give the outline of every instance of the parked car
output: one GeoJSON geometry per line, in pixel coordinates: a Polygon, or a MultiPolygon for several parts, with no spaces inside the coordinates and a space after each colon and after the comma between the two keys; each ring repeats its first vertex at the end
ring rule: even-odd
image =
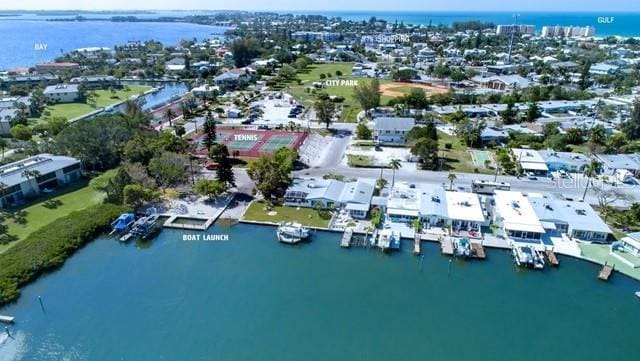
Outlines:
{"type": "Polygon", "coordinates": [[[218,164],[214,162],[210,162],[206,164],[205,168],[208,170],[216,170],[218,165],[216,165],[218,164]]]}
{"type": "Polygon", "coordinates": [[[537,176],[532,172],[527,172],[526,175],[528,179],[532,180],[536,180],[537,178],[537,176]]]}

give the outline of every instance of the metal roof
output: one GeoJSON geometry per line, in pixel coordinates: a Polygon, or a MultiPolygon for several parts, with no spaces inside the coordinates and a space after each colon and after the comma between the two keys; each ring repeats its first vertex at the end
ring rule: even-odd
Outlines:
{"type": "Polygon", "coordinates": [[[38,155],[27,158],[23,160],[11,163],[0,167],[0,181],[7,187],[9,187],[20,184],[28,179],[22,175],[25,170],[36,171],[43,175],[48,173],[53,172],[68,166],[79,163],[80,161],[71,157],[51,155],[43,153],[38,155]]]}

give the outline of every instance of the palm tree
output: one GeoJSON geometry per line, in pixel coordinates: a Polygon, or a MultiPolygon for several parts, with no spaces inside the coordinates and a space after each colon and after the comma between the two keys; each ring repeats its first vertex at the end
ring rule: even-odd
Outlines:
{"type": "Polygon", "coordinates": [[[584,202],[589,187],[592,182],[592,178],[596,176],[600,167],[600,163],[598,161],[592,160],[591,163],[586,166],[584,170],[584,174],[587,178],[587,182],[585,186],[585,189],[583,194],[582,199],[584,202]]]}
{"type": "Polygon", "coordinates": [[[393,172],[392,179],[392,187],[394,186],[395,182],[395,172],[402,167],[402,165],[399,159],[391,159],[389,163],[389,167],[391,168],[393,172]]]}
{"type": "Polygon", "coordinates": [[[169,121],[170,128],[172,125],[172,119],[175,118],[175,113],[174,111],[171,107],[167,109],[165,113],[165,116],[169,121]]]}
{"type": "Polygon", "coordinates": [[[457,177],[454,173],[449,173],[448,177],[446,178],[449,180],[450,184],[449,190],[451,191],[453,188],[454,181],[458,178],[457,177]]]}

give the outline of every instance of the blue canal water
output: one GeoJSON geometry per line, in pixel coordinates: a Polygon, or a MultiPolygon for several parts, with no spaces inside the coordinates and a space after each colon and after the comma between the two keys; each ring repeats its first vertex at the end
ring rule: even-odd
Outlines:
{"type": "Polygon", "coordinates": [[[130,22],[91,21],[84,22],[17,20],[0,19],[0,69],[7,69],[18,66],[32,66],[37,63],[49,61],[62,54],[78,48],[89,47],[107,47],[112,48],[116,45],[121,45],[131,41],[157,40],[167,45],[176,45],[183,39],[195,39],[202,40],[224,32],[225,28],[221,27],[182,23],[130,22]],[[37,50],[35,44],[46,44],[46,50],[37,50]]]}
{"type": "Polygon", "coordinates": [[[561,267],[542,271],[516,271],[507,251],[488,249],[488,260],[476,262],[453,261],[449,273],[448,258],[441,256],[435,243],[424,245],[424,260],[412,255],[412,243],[404,243],[404,251],[387,256],[374,249],[340,249],[340,234],[316,232],[311,243],[293,247],[277,243],[272,227],[240,225],[229,228],[214,227],[204,234],[228,234],[229,241],[183,241],[182,231],[165,230],[149,246],[141,248],[104,237],[97,239],[68,260],[62,268],[25,287],[19,301],[0,310],[0,314],[14,315],[18,322],[9,328],[13,338],[0,335],[0,360],[323,360],[539,360],[544,359],[637,361],[640,354],[637,331],[640,320],[640,302],[633,294],[640,285],[616,273],[607,284],[597,280],[598,266],[570,258],[561,258],[561,267]],[[45,310],[37,301],[40,294],[45,310]]]}

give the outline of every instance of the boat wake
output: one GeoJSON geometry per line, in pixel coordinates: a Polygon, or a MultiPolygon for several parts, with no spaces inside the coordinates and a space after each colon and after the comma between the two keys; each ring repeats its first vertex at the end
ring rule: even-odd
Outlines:
{"type": "Polygon", "coordinates": [[[22,359],[25,354],[27,350],[26,335],[22,332],[18,332],[14,333],[11,337],[3,331],[0,335],[0,361],[17,361],[22,359]]]}

